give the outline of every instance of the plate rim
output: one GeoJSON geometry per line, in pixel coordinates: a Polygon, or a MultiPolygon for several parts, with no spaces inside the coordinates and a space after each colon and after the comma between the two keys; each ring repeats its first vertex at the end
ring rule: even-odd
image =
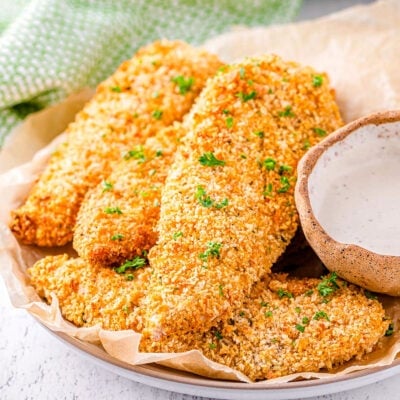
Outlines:
{"type": "Polygon", "coordinates": [[[248,400],[257,399],[292,399],[299,398],[300,392],[303,398],[326,394],[330,394],[357,388],[388,378],[400,372],[400,358],[396,359],[389,365],[355,371],[348,374],[322,380],[318,379],[272,384],[267,387],[251,383],[222,380],[216,380],[162,366],[155,363],[135,365],[119,360],[105,352],[102,348],[59,331],[54,331],[33,316],[37,323],[55,338],[75,352],[102,367],[116,374],[137,382],[162,389],[192,395],[209,395],[215,398],[225,398],[217,395],[229,395],[231,399],[241,399],[245,392],[248,400]]]}

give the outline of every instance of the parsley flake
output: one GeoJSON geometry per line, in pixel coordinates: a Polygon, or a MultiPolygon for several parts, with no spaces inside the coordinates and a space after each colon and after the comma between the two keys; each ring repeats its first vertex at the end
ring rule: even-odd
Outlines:
{"type": "Polygon", "coordinates": [[[258,132],[254,132],[254,135],[258,136],[260,138],[264,138],[264,132],[262,131],[256,131],[258,132]]]}
{"type": "Polygon", "coordinates": [[[385,336],[392,336],[394,332],[394,324],[392,323],[390,323],[388,328],[385,333],[385,336]]]}
{"type": "Polygon", "coordinates": [[[103,193],[107,191],[111,191],[113,188],[113,184],[111,182],[103,181],[102,180],[103,193]]]}
{"type": "Polygon", "coordinates": [[[273,314],[272,311],[268,310],[270,311],[267,311],[264,313],[265,317],[272,317],[273,314]]]}
{"type": "Polygon", "coordinates": [[[297,324],[295,327],[297,330],[303,333],[305,331],[305,327],[303,325],[297,324]]]}
{"type": "Polygon", "coordinates": [[[316,312],[313,318],[314,320],[325,319],[328,321],[330,321],[329,317],[326,313],[325,311],[320,311],[316,312]]]}
{"type": "Polygon", "coordinates": [[[262,165],[269,171],[274,169],[277,161],[272,158],[267,158],[263,161],[262,165]]]}
{"type": "Polygon", "coordinates": [[[122,91],[122,90],[120,86],[113,86],[115,87],[111,87],[111,91],[118,93],[121,93],[122,91]]]}
{"type": "Polygon", "coordinates": [[[295,117],[295,115],[293,111],[292,110],[292,106],[289,105],[285,107],[283,111],[279,111],[278,114],[279,117],[295,117]]]}
{"type": "Polygon", "coordinates": [[[216,349],[217,345],[215,343],[211,342],[210,344],[209,342],[209,347],[211,350],[216,349]]]}
{"type": "Polygon", "coordinates": [[[246,102],[250,100],[255,99],[257,95],[256,91],[251,91],[250,93],[240,92],[239,92],[235,95],[243,101],[241,102],[246,102]]]}
{"type": "Polygon", "coordinates": [[[127,269],[131,269],[136,270],[145,266],[146,262],[146,259],[139,256],[136,256],[134,259],[130,260],[126,260],[126,262],[120,266],[113,269],[118,273],[121,274],[125,273],[127,269]]]}
{"type": "Polygon", "coordinates": [[[115,234],[111,236],[111,240],[116,241],[118,240],[119,241],[123,239],[124,239],[124,235],[118,233],[116,234],[115,234]]]}
{"type": "Polygon", "coordinates": [[[209,257],[213,257],[219,259],[220,257],[220,250],[222,246],[222,243],[212,242],[208,242],[207,247],[207,248],[204,252],[199,254],[199,258],[204,261],[205,259],[206,261],[209,257]]]}
{"type": "Polygon", "coordinates": [[[279,193],[285,193],[289,190],[290,186],[290,184],[289,179],[285,176],[281,176],[280,180],[281,186],[277,191],[279,193]]]}
{"type": "Polygon", "coordinates": [[[318,136],[323,137],[327,135],[327,132],[324,130],[320,128],[316,127],[312,128],[312,129],[318,136]]]}
{"type": "Polygon", "coordinates": [[[281,165],[279,168],[279,174],[281,175],[286,172],[290,172],[292,169],[292,167],[287,165],[281,165]]]}
{"type": "Polygon", "coordinates": [[[210,152],[206,152],[201,156],[199,157],[199,161],[201,165],[206,166],[211,166],[209,167],[218,166],[223,166],[225,165],[225,161],[217,159],[214,154],[215,153],[210,152]]]}
{"type": "Polygon", "coordinates": [[[207,194],[203,186],[198,186],[196,190],[195,196],[201,205],[207,208],[208,208],[212,207],[214,202],[213,201],[207,194]]]}
{"type": "Polygon", "coordinates": [[[229,128],[233,128],[232,127],[234,123],[234,121],[233,117],[229,116],[231,117],[227,117],[225,121],[226,122],[226,126],[229,128]]]}
{"type": "Polygon", "coordinates": [[[277,292],[277,293],[280,299],[281,298],[285,297],[289,298],[293,298],[294,297],[293,294],[281,288],[279,288],[277,292]]]}
{"type": "Polygon", "coordinates": [[[184,95],[191,90],[192,86],[194,82],[194,78],[192,77],[185,78],[185,77],[181,75],[175,76],[177,77],[172,78],[172,82],[173,82],[178,86],[179,92],[180,94],[184,95]]]}
{"type": "Polygon", "coordinates": [[[219,295],[222,297],[224,297],[223,286],[224,285],[219,284],[218,291],[219,289],[219,295]]]}
{"type": "Polygon", "coordinates": [[[307,317],[303,317],[302,319],[302,323],[303,325],[307,325],[309,322],[309,318],[307,317]]]}
{"type": "Polygon", "coordinates": [[[318,284],[317,289],[319,293],[322,297],[324,297],[328,296],[333,293],[338,289],[339,289],[339,286],[336,281],[338,275],[334,272],[323,278],[321,282],[318,284]]]}
{"type": "Polygon", "coordinates": [[[214,206],[216,209],[221,209],[229,205],[227,204],[229,203],[227,198],[223,199],[220,203],[215,203],[214,206]]]}
{"type": "Polygon", "coordinates": [[[218,330],[216,330],[214,334],[214,336],[215,336],[217,340],[222,340],[223,338],[222,333],[218,330]]]}
{"type": "Polygon", "coordinates": [[[322,85],[323,81],[323,77],[320,75],[313,75],[312,80],[312,85],[315,87],[320,87],[322,85]]]}
{"type": "Polygon", "coordinates": [[[164,112],[160,110],[156,110],[152,113],[152,117],[157,120],[160,120],[162,117],[163,113],[164,112]]]}
{"type": "Polygon", "coordinates": [[[271,183],[270,183],[266,185],[263,192],[263,196],[266,197],[270,197],[272,194],[273,187],[271,183]]]}
{"type": "Polygon", "coordinates": [[[376,300],[377,298],[377,296],[373,293],[367,290],[364,290],[364,295],[369,299],[376,300]]]}
{"type": "Polygon", "coordinates": [[[173,239],[176,240],[180,237],[184,236],[183,235],[182,231],[177,231],[179,232],[175,232],[173,235],[173,239]]]}
{"type": "Polygon", "coordinates": [[[108,214],[122,214],[122,212],[120,208],[118,207],[106,207],[104,210],[105,213],[108,214]]]}
{"type": "Polygon", "coordinates": [[[144,152],[143,146],[138,146],[136,149],[128,151],[124,156],[124,160],[128,160],[133,159],[138,160],[139,163],[141,163],[145,162],[146,158],[144,152]]]}

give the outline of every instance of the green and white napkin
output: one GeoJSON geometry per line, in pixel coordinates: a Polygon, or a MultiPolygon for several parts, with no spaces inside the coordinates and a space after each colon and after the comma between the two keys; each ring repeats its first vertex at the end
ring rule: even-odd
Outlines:
{"type": "Polygon", "coordinates": [[[85,86],[94,86],[109,75],[124,60],[130,57],[141,46],[158,38],[181,39],[195,45],[236,25],[255,26],[286,22],[294,18],[302,0],[85,0],[1,0],[0,13],[0,146],[11,129],[30,113],[59,101],[71,93],[85,86]]]}

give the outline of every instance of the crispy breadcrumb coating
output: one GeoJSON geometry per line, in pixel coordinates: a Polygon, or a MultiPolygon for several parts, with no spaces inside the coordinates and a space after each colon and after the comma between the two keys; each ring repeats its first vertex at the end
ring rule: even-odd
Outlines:
{"type": "Polygon", "coordinates": [[[112,269],[92,266],[80,258],[69,258],[66,254],[56,256],[48,256],[36,262],[34,266],[28,269],[28,273],[31,283],[39,295],[51,304],[51,293],[55,294],[58,299],[61,312],[64,318],[79,327],[84,326],[92,326],[97,324],[106,329],[113,330],[136,329],[130,318],[131,313],[138,305],[145,292],[151,272],[148,266],[121,275],[112,269]]]}
{"type": "Polygon", "coordinates": [[[94,189],[88,193],[81,206],[75,227],[73,245],[78,254],[92,265],[107,266],[116,266],[133,257],[149,250],[156,242],[158,236],[156,228],[159,217],[161,191],[180,139],[184,136],[185,130],[181,124],[176,123],[170,127],[165,128],[130,153],[116,166],[110,176],[94,189]],[[121,213],[109,213],[110,208],[118,208],[121,213]]]}
{"type": "MultiPolygon", "coordinates": [[[[269,278],[256,283],[242,304],[234,310],[229,320],[215,324],[207,333],[172,334],[158,342],[143,336],[140,346],[140,352],[180,352],[197,349],[210,359],[240,371],[253,380],[270,379],[289,374],[303,372],[317,372],[322,369],[329,370],[353,358],[359,359],[365,354],[373,350],[388,328],[390,321],[386,319],[384,309],[378,300],[364,294],[364,290],[335,278],[331,275],[322,279],[301,278],[288,278],[286,274],[274,274],[269,278]]],[[[114,269],[92,266],[81,259],[69,259],[66,255],[45,257],[28,270],[32,285],[41,296],[51,303],[51,293],[56,294],[63,317],[78,326],[92,326],[97,324],[107,330],[135,329],[139,333],[145,324],[141,302],[151,276],[151,268],[145,267],[128,274],[118,274],[114,269]],[[126,278],[133,275],[132,281],[126,278]]]]}
{"type": "Polygon", "coordinates": [[[323,369],[329,370],[354,358],[359,359],[365,354],[373,350],[388,328],[389,324],[382,306],[378,301],[365,296],[362,289],[341,280],[335,280],[338,286],[330,295],[322,296],[318,288],[324,280],[305,278],[288,278],[282,274],[272,275],[269,282],[261,281],[254,285],[249,296],[245,300],[241,307],[236,309],[229,320],[224,323],[219,323],[206,333],[173,334],[160,341],[153,341],[148,338],[141,341],[140,350],[146,352],[181,352],[193,349],[201,350],[207,358],[240,371],[253,380],[264,380],[300,372],[317,372],[323,369]]]}
{"type": "Polygon", "coordinates": [[[67,129],[67,139],[52,155],[48,165],[31,191],[24,205],[13,212],[10,226],[15,235],[24,243],[42,246],[61,246],[72,240],[72,232],[80,205],[86,192],[108,176],[116,162],[127,152],[175,121],[179,121],[188,112],[208,77],[212,76],[221,64],[217,57],[181,42],[171,42],[163,40],[156,42],[141,49],[131,60],[124,62],[112,76],[99,85],[94,97],[77,116],[67,129]]]}
{"type": "Polygon", "coordinates": [[[196,126],[188,132],[171,168],[162,194],[158,243],[149,253],[150,265],[154,270],[146,299],[147,325],[144,332],[156,341],[165,335],[194,331],[207,331],[216,321],[225,319],[241,304],[255,282],[270,271],[271,266],[283,251],[296,231],[298,220],[293,197],[297,163],[308,147],[318,142],[323,136],[339,127],[342,123],[327,76],[295,63],[285,62],[274,55],[247,60],[240,64],[226,67],[208,83],[191,111],[196,126]]]}

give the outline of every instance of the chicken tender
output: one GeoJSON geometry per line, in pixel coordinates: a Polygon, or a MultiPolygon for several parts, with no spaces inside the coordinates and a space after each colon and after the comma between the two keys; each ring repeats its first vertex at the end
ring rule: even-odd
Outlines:
{"type": "Polygon", "coordinates": [[[112,76],[100,84],[94,97],[77,116],[74,122],[68,126],[66,140],[51,157],[49,163],[30,193],[24,205],[13,212],[10,226],[15,235],[24,243],[42,246],[61,246],[72,240],[72,234],[78,211],[84,196],[89,189],[94,187],[109,175],[116,162],[120,160],[121,156],[136,146],[144,143],[146,139],[153,136],[161,129],[181,119],[188,112],[208,77],[212,76],[221,64],[217,57],[202,50],[193,48],[181,42],[159,41],[141,49],[131,60],[124,62],[112,76]]]}
{"type": "Polygon", "coordinates": [[[161,193],[169,168],[172,163],[180,138],[184,136],[185,130],[181,124],[177,124],[166,128],[147,140],[144,146],[140,146],[128,153],[120,163],[116,166],[111,175],[87,195],[82,204],[77,219],[74,235],[73,245],[78,254],[92,265],[107,266],[114,266],[119,265],[125,261],[141,255],[155,244],[158,236],[156,229],[159,216],[161,193]]]}
{"type": "Polygon", "coordinates": [[[313,69],[284,61],[275,56],[267,56],[224,68],[218,75],[208,82],[191,112],[196,125],[188,133],[178,151],[166,181],[161,200],[158,243],[149,253],[150,266],[154,269],[146,299],[147,325],[143,332],[156,341],[167,335],[189,332],[206,332],[216,321],[228,318],[234,308],[239,307],[255,282],[270,271],[271,266],[283,252],[296,230],[298,223],[293,194],[297,163],[308,147],[319,141],[321,137],[339,127],[342,123],[327,76],[316,73],[313,69]]]}
{"type": "Polygon", "coordinates": [[[390,326],[380,301],[365,297],[363,290],[338,279],[333,274],[320,280],[307,278],[288,278],[282,274],[272,275],[270,282],[261,281],[253,286],[251,293],[245,300],[241,307],[237,308],[230,319],[224,323],[220,323],[204,334],[196,333],[168,336],[161,341],[141,340],[140,350],[146,352],[180,352],[197,349],[210,359],[240,371],[253,380],[269,379],[295,373],[308,372],[317,372],[323,369],[328,371],[354,358],[359,359],[365,354],[372,351],[390,326]]]}
{"type": "Polygon", "coordinates": [[[134,321],[129,317],[138,305],[145,292],[150,277],[151,271],[140,258],[136,258],[136,267],[134,271],[127,270],[123,273],[118,273],[112,269],[92,266],[80,258],[69,258],[65,255],[48,256],[40,260],[32,267],[27,270],[31,283],[39,295],[50,304],[52,300],[51,293],[57,296],[61,312],[64,318],[79,327],[84,326],[92,326],[98,324],[105,329],[114,330],[135,329],[134,321]]]}

